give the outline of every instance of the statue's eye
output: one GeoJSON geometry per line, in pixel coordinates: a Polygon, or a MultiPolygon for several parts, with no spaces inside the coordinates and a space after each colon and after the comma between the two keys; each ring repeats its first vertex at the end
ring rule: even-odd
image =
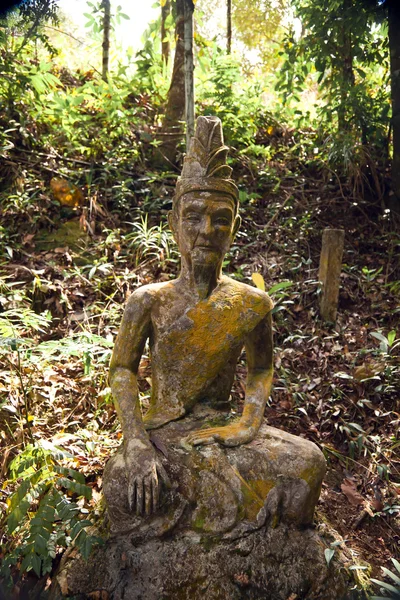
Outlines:
{"type": "Polygon", "coordinates": [[[229,224],[230,224],[228,219],[223,217],[220,217],[215,220],[215,224],[222,226],[229,226],[229,224]]]}
{"type": "Polygon", "coordinates": [[[190,222],[192,223],[196,223],[200,221],[200,215],[199,215],[196,213],[190,213],[185,216],[185,220],[190,222]]]}

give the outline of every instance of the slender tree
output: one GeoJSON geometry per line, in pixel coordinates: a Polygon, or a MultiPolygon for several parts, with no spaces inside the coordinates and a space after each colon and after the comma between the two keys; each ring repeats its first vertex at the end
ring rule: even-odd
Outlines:
{"type": "Polygon", "coordinates": [[[170,48],[170,44],[167,36],[166,21],[170,13],[171,9],[171,4],[170,0],[162,0],[161,5],[161,35],[162,57],[163,61],[166,66],[169,60],[170,48]]]}
{"type": "Polygon", "coordinates": [[[168,164],[174,164],[176,157],[176,151],[177,145],[182,137],[182,120],[184,116],[185,108],[185,85],[184,62],[184,4],[185,0],[176,0],[175,5],[175,37],[176,43],[173,70],[170,87],[168,92],[164,118],[161,130],[162,144],[160,148],[163,157],[168,164]]]}
{"type": "Polygon", "coordinates": [[[338,128],[339,132],[349,131],[350,125],[348,112],[349,96],[355,84],[353,57],[352,35],[351,29],[348,25],[350,21],[352,8],[352,0],[343,0],[338,16],[339,25],[337,41],[336,67],[338,75],[338,82],[340,90],[340,101],[338,105],[338,128]]]}
{"type": "Polygon", "coordinates": [[[232,36],[232,0],[227,0],[227,54],[231,54],[232,36]]]}
{"type": "Polygon", "coordinates": [[[111,5],[110,0],[102,0],[101,8],[103,9],[103,31],[102,54],[102,77],[104,81],[108,81],[109,63],[110,35],[111,9],[111,5]]]}
{"type": "Polygon", "coordinates": [[[389,37],[390,59],[391,81],[392,119],[393,147],[392,178],[392,187],[400,208],[400,7],[397,0],[390,0],[388,4],[388,23],[389,37]]]}
{"type": "Polygon", "coordinates": [[[184,13],[185,20],[184,25],[184,60],[185,82],[185,110],[186,132],[186,148],[188,152],[191,137],[194,137],[194,117],[195,113],[194,106],[194,82],[193,45],[193,19],[194,5],[192,0],[185,0],[184,13]]]}

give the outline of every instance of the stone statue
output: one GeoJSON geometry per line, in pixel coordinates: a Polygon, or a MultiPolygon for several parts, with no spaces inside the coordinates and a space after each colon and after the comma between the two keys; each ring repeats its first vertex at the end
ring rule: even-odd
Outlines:
{"type": "Polygon", "coordinates": [[[243,600],[287,600],[294,597],[303,600],[345,600],[349,582],[338,552],[328,566],[324,555],[325,541],[311,526],[325,470],[324,456],[312,442],[268,426],[263,416],[272,381],[273,366],[272,351],[271,300],[266,293],[220,274],[223,259],[239,227],[238,192],[226,162],[228,148],[224,147],[220,120],[213,117],[198,117],[196,131],[178,183],[169,222],[182,256],[181,273],[175,281],[144,286],[136,290],[128,300],[111,362],[111,385],[123,433],[123,444],[106,465],[103,482],[109,525],[107,540],[94,551],[88,562],[67,557],[61,564],[52,588],[51,599],[107,597],[111,600],[243,600]],[[236,363],[244,346],[248,370],[245,402],[241,417],[234,417],[229,404],[236,363]],[[152,369],[152,391],[149,410],[142,416],[138,396],[137,375],[140,359],[148,339],[152,369]]]}
{"type": "Polygon", "coordinates": [[[108,463],[104,477],[104,491],[113,532],[150,527],[156,534],[178,526],[208,533],[226,533],[240,526],[268,518],[275,526],[281,519],[301,525],[311,524],[325,469],[324,456],[313,443],[266,425],[263,416],[273,377],[271,301],[266,293],[221,274],[222,262],[240,226],[238,211],[238,190],[231,178],[232,169],[226,164],[228,149],[224,144],[221,123],[217,117],[198,117],[196,130],[177,185],[169,224],[181,253],[181,271],[178,278],[170,282],[146,285],[136,290],[128,300],[111,362],[110,381],[123,433],[123,447],[108,463]],[[245,401],[242,415],[235,419],[229,410],[229,400],[237,359],[245,347],[248,369],[245,401]],[[150,346],[152,370],[152,391],[149,410],[142,416],[138,398],[137,373],[141,356],[147,339],[150,346]]]}

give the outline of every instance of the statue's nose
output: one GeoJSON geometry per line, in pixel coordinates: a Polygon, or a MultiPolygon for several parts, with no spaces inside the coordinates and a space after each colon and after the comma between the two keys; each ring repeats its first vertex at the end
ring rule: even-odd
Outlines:
{"type": "Polygon", "coordinates": [[[210,216],[205,214],[203,220],[202,218],[201,229],[201,234],[207,236],[211,234],[212,232],[212,221],[210,216]]]}

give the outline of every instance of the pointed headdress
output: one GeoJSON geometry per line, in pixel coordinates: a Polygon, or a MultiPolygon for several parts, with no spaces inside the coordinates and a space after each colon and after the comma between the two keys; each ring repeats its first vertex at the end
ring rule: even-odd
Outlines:
{"type": "Polygon", "coordinates": [[[185,158],[181,175],[177,182],[174,202],[175,206],[181,197],[188,192],[199,191],[222,192],[231,196],[237,207],[238,201],[238,190],[234,182],[231,178],[232,170],[226,163],[229,148],[224,145],[222,126],[220,119],[214,116],[201,116],[197,118],[195,135],[191,139],[189,151],[185,158]]]}

